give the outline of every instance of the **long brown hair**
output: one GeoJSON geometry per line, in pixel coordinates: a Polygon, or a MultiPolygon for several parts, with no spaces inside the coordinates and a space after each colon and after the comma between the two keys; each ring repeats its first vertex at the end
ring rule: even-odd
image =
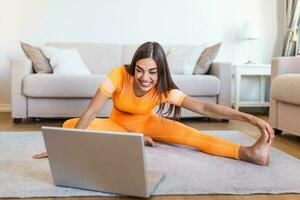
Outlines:
{"type": "MultiPolygon", "coordinates": [[[[159,43],[155,42],[147,42],[139,46],[134,55],[132,59],[131,64],[127,65],[125,65],[127,71],[130,75],[134,76],[135,72],[136,62],[141,59],[147,58],[151,58],[154,59],[157,65],[158,79],[156,86],[157,91],[160,101],[161,102],[163,101],[162,100],[163,96],[167,97],[167,93],[172,89],[178,89],[178,88],[171,78],[169,67],[167,62],[165,53],[162,47],[159,43]]],[[[168,118],[173,111],[174,111],[173,119],[177,120],[180,119],[181,110],[180,107],[172,104],[171,103],[167,111],[163,113],[163,111],[165,107],[165,103],[161,103],[159,104],[159,110],[156,112],[161,116],[167,115],[168,118]]]]}

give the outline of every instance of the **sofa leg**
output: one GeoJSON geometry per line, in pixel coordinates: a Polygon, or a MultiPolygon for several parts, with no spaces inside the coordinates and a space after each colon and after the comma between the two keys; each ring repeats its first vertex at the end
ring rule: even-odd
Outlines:
{"type": "Polygon", "coordinates": [[[274,129],[274,131],[275,135],[279,135],[282,134],[282,131],[278,129],[274,129]]]}
{"type": "Polygon", "coordinates": [[[35,118],[35,117],[31,119],[35,122],[40,122],[41,120],[41,118],[35,118]]]}
{"type": "Polygon", "coordinates": [[[16,124],[20,124],[22,122],[22,118],[13,118],[13,123],[16,124]]]}
{"type": "Polygon", "coordinates": [[[229,123],[229,119],[221,119],[221,122],[228,123],[229,123]]]}

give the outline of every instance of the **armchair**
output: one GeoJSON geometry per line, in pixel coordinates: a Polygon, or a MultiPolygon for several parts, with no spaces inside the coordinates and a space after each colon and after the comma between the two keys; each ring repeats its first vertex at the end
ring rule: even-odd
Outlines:
{"type": "Polygon", "coordinates": [[[270,104],[269,122],[275,130],[275,134],[281,134],[283,131],[300,136],[300,57],[296,56],[297,57],[278,57],[272,59],[271,76],[270,104]]]}

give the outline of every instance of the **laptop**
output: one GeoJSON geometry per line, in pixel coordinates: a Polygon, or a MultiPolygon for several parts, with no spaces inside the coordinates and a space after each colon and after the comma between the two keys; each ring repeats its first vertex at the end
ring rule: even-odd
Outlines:
{"type": "Polygon", "coordinates": [[[99,191],[131,196],[143,197],[148,198],[159,183],[164,177],[164,173],[159,171],[148,171],[146,165],[145,159],[143,134],[139,133],[100,131],[51,127],[42,126],[42,132],[47,152],[53,180],[54,184],[58,186],[69,187],[99,191]]]}

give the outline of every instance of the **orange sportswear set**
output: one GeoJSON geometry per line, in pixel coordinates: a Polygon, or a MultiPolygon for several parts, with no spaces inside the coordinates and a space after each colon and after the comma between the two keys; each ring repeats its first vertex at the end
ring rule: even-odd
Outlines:
{"type": "MultiPolygon", "coordinates": [[[[135,96],[133,85],[134,77],[127,72],[124,66],[120,66],[110,71],[105,81],[100,85],[100,89],[105,96],[112,97],[113,105],[109,118],[107,119],[96,118],[88,125],[87,129],[94,130],[103,130],[125,132],[138,132],[150,137],[155,141],[192,146],[206,153],[214,155],[239,159],[238,155],[239,147],[240,145],[217,137],[202,133],[195,129],[187,126],[179,122],[161,117],[151,111],[159,104],[159,97],[156,92],[156,88],[153,88],[142,97],[135,96]]],[[[162,99],[162,103],[168,103],[180,106],[186,96],[184,93],[177,89],[173,89],[169,91],[167,96],[162,99]]],[[[74,128],[76,125],[79,118],[74,118],[66,121],[63,125],[64,128],[74,128]]]]}

